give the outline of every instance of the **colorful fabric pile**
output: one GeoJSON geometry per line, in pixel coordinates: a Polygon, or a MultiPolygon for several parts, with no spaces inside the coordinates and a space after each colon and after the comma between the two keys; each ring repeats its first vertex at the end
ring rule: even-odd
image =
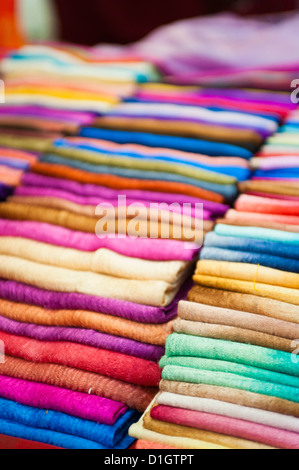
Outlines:
{"type": "MultiPolygon", "coordinates": [[[[243,189],[252,174],[249,161],[267,138],[269,142],[293,106],[287,96],[269,92],[241,90],[201,90],[193,87],[145,84],[136,91],[136,83],[158,78],[154,67],[131,56],[111,59],[109,56],[102,58],[97,51],[76,46],[27,46],[5,60],[7,104],[0,108],[0,143],[3,157],[10,165],[20,165],[15,160],[23,161],[14,193],[0,205],[0,340],[5,346],[6,361],[0,365],[0,433],[65,448],[127,449],[137,436],[136,448],[156,447],[278,447],[276,437],[257,427],[247,432],[242,422],[227,414],[212,426],[208,417],[202,414],[211,412],[212,407],[200,409],[197,377],[217,376],[224,360],[229,370],[227,373],[235,386],[234,375],[241,376],[250,386],[254,380],[264,381],[263,394],[273,396],[268,382],[274,383],[275,398],[286,401],[284,393],[295,394],[288,389],[297,386],[297,374],[290,372],[284,354],[291,355],[287,347],[289,328],[275,324],[277,338],[268,338],[255,318],[246,329],[242,321],[230,332],[230,327],[213,324],[214,314],[204,310],[211,326],[199,316],[198,306],[185,302],[203,236],[208,234],[194,280],[204,284],[209,278],[219,282],[223,269],[223,290],[234,283],[250,285],[254,257],[250,258],[243,247],[244,259],[219,259],[218,238],[227,235],[218,232],[226,223],[216,225],[215,220],[226,220],[226,213],[238,194],[238,185],[243,189]],[[158,363],[165,369],[157,406],[146,412],[145,419],[133,427],[130,438],[128,430],[155,399],[162,374],[158,363]],[[183,396],[192,396],[192,408],[185,418],[183,396]],[[233,433],[225,436],[225,426],[232,426],[233,433]],[[181,382],[183,388],[171,389],[174,382],[181,382]],[[283,359],[283,371],[278,370],[277,362],[283,359]],[[218,358],[217,347],[227,355],[218,358]],[[263,351],[272,344],[273,354],[263,351]],[[240,348],[240,363],[234,362],[240,348]],[[246,263],[246,274],[238,263],[246,263]]],[[[282,284],[281,292],[295,290],[297,272],[277,276],[261,266],[256,275],[257,290],[262,280],[272,296],[274,278],[282,284]]],[[[267,428],[278,417],[261,414],[267,428]]],[[[289,427],[297,427],[297,422],[282,421],[289,427]]],[[[264,255],[257,253],[260,265],[264,255]]],[[[218,296],[212,291],[212,303],[218,296]]],[[[220,414],[220,404],[213,414],[220,414]]]]}
{"type": "Polygon", "coordinates": [[[299,449],[298,367],[299,303],[298,291],[299,285],[299,240],[298,195],[297,126],[298,112],[294,110],[276,135],[269,138],[264,146],[251,163],[255,171],[252,180],[240,183],[241,194],[232,209],[217,224],[213,232],[207,234],[194,277],[195,285],[188,294],[187,301],[179,302],[179,317],[174,324],[174,333],[167,339],[166,354],[160,363],[163,370],[160,392],[139,423],[131,428],[131,435],[138,438],[186,448],[230,448],[245,449],[268,448],[299,449]]]}

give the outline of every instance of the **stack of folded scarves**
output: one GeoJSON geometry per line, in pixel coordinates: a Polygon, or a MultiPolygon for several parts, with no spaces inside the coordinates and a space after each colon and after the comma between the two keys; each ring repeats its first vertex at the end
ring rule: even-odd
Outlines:
{"type": "Polygon", "coordinates": [[[13,147],[22,145],[31,149],[33,145],[38,145],[35,141],[41,134],[44,141],[56,138],[63,134],[76,134],[80,126],[89,124],[99,114],[115,105],[123,98],[131,95],[134,91],[137,83],[157,78],[157,72],[151,64],[142,61],[135,57],[125,56],[120,60],[107,57],[100,57],[94,49],[59,44],[53,45],[42,44],[24,46],[3,60],[0,67],[5,80],[5,105],[1,106],[0,113],[0,145],[7,145],[13,147]]]}
{"type": "Polygon", "coordinates": [[[163,368],[160,392],[139,423],[131,428],[130,434],[136,438],[151,440],[176,447],[195,448],[225,447],[230,448],[274,448],[299,449],[298,369],[299,299],[298,295],[299,279],[299,239],[298,194],[297,187],[296,124],[297,112],[293,112],[275,136],[269,138],[266,144],[251,162],[256,171],[252,180],[240,183],[242,194],[223,219],[219,219],[214,231],[207,234],[194,277],[195,285],[187,296],[188,302],[180,302],[178,312],[179,317],[174,324],[174,333],[167,340],[166,355],[159,364],[163,368]]]}

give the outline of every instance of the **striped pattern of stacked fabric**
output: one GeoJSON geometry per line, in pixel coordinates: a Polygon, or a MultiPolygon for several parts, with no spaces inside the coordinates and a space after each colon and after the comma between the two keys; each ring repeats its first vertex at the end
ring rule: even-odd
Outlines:
{"type": "Polygon", "coordinates": [[[13,193],[14,189],[20,184],[22,175],[26,171],[36,162],[38,158],[38,154],[2,147],[0,147],[0,201],[4,200],[13,193]]]}
{"type": "Polygon", "coordinates": [[[293,111],[275,136],[270,137],[251,163],[255,171],[252,180],[240,183],[242,193],[223,219],[218,220],[213,232],[207,234],[194,277],[195,285],[188,294],[187,301],[180,302],[173,333],[167,340],[165,357],[159,363],[163,369],[160,392],[139,423],[131,428],[132,436],[182,448],[272,448],[299,449],[298,366],[299,311],[298,246],[298,201],[296,147],[296,124],[297,111],[293,111]]]}
{"type": "MultiPolygon", "coordinates": [[[[19,195],[25,190],[32,197],[39,191],[55,192],[70,194],[91,205],[105,200],[105,188],[56,178],[44,178],[33,169],[22,176],[22,183],[10,202],[2,204],[0,225],[1,277],[1,340],[5,346],[5,362],[0,365],[0,433],[65,448],[122,449],[129,447],[134,440],[128,436],[128,430],[155,395],[160,378],[158,361],[164,352],[165,339],[171,328],[171,320],[176,314],[176,303],[185,290],[184,284],[199,250],[195,245],[189,250],[183,250],[183,242],[176,241],[170,246],[168,240],[142,240],[137,246],[134,240],[100,239],[95,234],[95,219],[59,209],[39,207],[19,195]]],[[[1,144],[4,148],[3,155],[20,155],[26,152],[42,152],[52,146],[52,141],[77,132],[78,128],[132,90],[138,80],[146,80],[149,67],[134,58],[119,64],[105,60],[106,66],[84,49],[58,47],[45,49],[25,48],[4,62],[3,67],[6,72],[6,103],[1,110],[1,144]],[[79,70],[68,62],[80,60],[79,70]],[[101,88],[108,99],[102,99],[101,88]],[[74,87],[70,93],[71,81],[74,87]]],[[[224,214],[227,206],[221,207],[220,213],[224,214]]]]}

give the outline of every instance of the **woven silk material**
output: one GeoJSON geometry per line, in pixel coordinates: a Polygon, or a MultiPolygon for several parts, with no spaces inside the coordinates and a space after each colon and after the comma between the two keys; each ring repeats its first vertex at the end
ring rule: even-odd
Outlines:
{"type": "Polygon", "coordinates": [[[171,148],[184,151],[214,156],[235,156],[248,159],[253,155],[249,151],[233,145],[216,143],[185,138],[139,133],[89,128],[82,128],[79,134],[83,137],[97,138],[107,140],[111,140],[118,143],[134,143],[143,145],[147,145],[151,147],[171,148]]]}
{"type": "Polygon", "coordinates": [[[47,154],[41,157],[41,162],[52,165],[60,165],[85,171],[97,175],[102,175],[106,176],[107,174],[118,177],[136,180],[158,181],[178,183],[201,188],[202,189],[223,195],[227,199],[235,197],[237,193],[236,183],[235,179],[232,183],[218,183],[219,178],[217,173],[214,177],[212,171],[200,179],[196,179],[196,170],[193,178],[168,172],[137,170],[126,168],[122,168],[111,166],[105,166],[82,162],[74,159],[72,160],[51,154],[47,154]],[[216,182],[210,182],[211,179],[216,180],[216,182]]]}
{"type": "Polygon", "coordinates": [[[66,342],[43,342],[18,336],[14,336],[6,333],[0,332],[0,338],[4,342],[6,353],[9,355],[30,361],[40,363],[51,363],[63,365],[87,371],[96,373],[137,385],[150,386],[157,386],[161,377],[160,369],[156,363],[114,352],[102,350],[92,347],[66,342]]]}
{"type": "Polygon", "coordinates": [[[108,298],[85,295],[74,293],[60,293],[52,291],[40,289],[16,282],[1,279],[0,282],[0,297],[12,301],[35,305],[48,309],[59,310],[63,309],[82,310],[100,313],[103,312],[114,317],[118,317],[128,319],[134,321],[148,324],[149,323],[159,324],[164,323],[174,318],[177,313],[177,304],[179,300],[185,298],[190,287],[189,281],[181,289],[173,302],[167,307],[154,307],[108,298]]]}
{"type": "MultiPolygon", "coordinates": [[[[34,428],[17,423],[5,420],[0,420],[0,430],[1,434],[18,438],[25,439],[27,443],[26,447],[28,447],[28,440],[48,444],[57,448],[61,448],[77,450],[81,449],[100,450],[105,450],[107,446],[89,440],[70,435],[55,432],[37,428],[34,428]]],[[[132,439],[126,437],[121,441],[113,449],[126,449],[132,444],[132,439]]]]}
{"type": "Polygon", "coordinates": [[[248,343],[254,345],[277,350],[293,353],[294,349],[294,341],[277,336],[267,334],[245,329],[219,324],[208,324],[201,322],[195,322],[178,319],[174,324],[174,332],[203,337],[233,341],[241,343],[248,343]]]}
{"type": "Polygon", "coordinates": [[[273,318],[289,322],[299,323],[299,307],[289,303],[281,302],[274,300],[253,295],[244,294],[198,286],[194,286],[188,294],[188,301],[228,309],[252,313],[266,317],[273,318]]]}
{"type": "Polygon", "coordinates": [[[131,340],[126,338],[99,333],[93,330],[74,328],[67,328],[38,326],[36,324],[16,322],[2,316],[0,316],[0,330],[7,333],[26,337],[43,341],[67,341],[121,353],[152,361],[158,361],[164,353],[164,348],[131,340]]]}
{"type": "MultiPolygon", "coordinates": [[[[247,217],[245,220],[242,216],[243,213],[239,213],[242,215],[237,218],[218,219],[218,224],[229,226],[245,227],[247,228],[252,227],[271,230],[275,230],[280,232],[284,232],[293,233],[298,235],[299,231],[299,227],[296,225],[292,225],[289,223],[281,223],[273,221],[274,216],[271,216],[271,220],[268,220],[267,214],[263,218],[257,214],[253,214],[251,218],[247,217]]],[[[282,216],[279,216],[280,219],[282,216]]]]}
{"type": "Polygon", "coordinates": [[[299,196],[299,192],[298,187],[289,185],[282,183],[274,183],[270,181],[248,181],[240,183],[240,189],[242,192],[251,191],[260,191],[272,194],[276,194],[280,195],[280,194],[292,196],[299,196]]]}
{"type": "Polygon", "coordinates": [[[19,258],[0,255],[0,276],[6,279],[24,283],[47,290],[51,290],[59,292],[75,292],[88,295],[96,296],[111,297],[116,299],[128,301],[159,307],[169,305],[175,297],[179,289],[177,286],[173,286],[162,281],[145,281],[129,280],[86,272],[48,266],[19,258]]]}
{"type": "Polygon", "coordinates": [[[254,284],[255,282],[263,284],[275,285],[280,287],[294,290],[299,288],[299,274],[265,267],[263,265],[259,266],[246,263],[239,263],[222,261],[206,260],[204,259],[199,261],[196,270],[195,275],[215,276],[217,277],[237,280],[250,281],[254,284]]]}
{"type": "Polygon", "coordinates": [[[166,349],[167,356],[184,356],[203,357],[211,359],[226,360],[281,373],[288,374],[295,377],[299,377],[299,365],[293,363],[291,354],[285,352],[272,350],[265,348],[227,341],[183,335],[184,334],[174,334],[167,338],[166,349]]]}
{"type": "Polygon", "coordinates": [[[43,410],[22,405],[4,399],[0,399],[0,418],[22,424],[26,426],[49,430],[79,437],[96,442],[108,447],[114,447],[119,442],[123,440],[126,435],[128,429],[131,424],[138,419],[138,413],[131,411],[126,412],[123,416],[119,418],[113,426],[106,425],[84,420],[58,412],[48,410],[47,414],[43,410]]]}
{"type": "Polygon", "coordinates": [[[123,404],[102,398],[70,391],[52,386],[1,376],[0,391],[0,397],[8,399],[26,405],[48,410],[59,411],[70,415],[108,425],[113,425],[117,420],[121,416],[127,411],[127,407],[123,404]]]}
{"type": "Polygon", "coordinates": [[[258,444],[251,441],[229,436],[214,432],[178,425],[157,420],[151,417],[150,413],[146,413],[144,420],[144,424],[147,429],[172,436],[176,436],[199,439],[203,441],[233,449],[264,449],[269,447],[259,444],[258,444]]]}
{"type": "Polygon", "coordinates": [[[175,447],[164,445],[161,442],[161,444],[139,439],[139,440],[136,441],[131,448],[131,449],[140,450],[150,450],[154,449],[161,450],[166,450],[168,449],[173,450],[177,449],[175,447]]]}
{"type": "Polygon", "coordinates": [[[191,397],[195,397],[213,400],[239,405],[253,409],[269,411],[281,415],[285,415],[299,418],[299,405],[293,402],[248,391],[226,387],[201,384],[196,384],[181,382],[162,380],[160,384],[160,390],[167,393],[176,394],[190,398],[191,397]]]}
{"type": "Polygon", "coordinates": [[[250,282],[235,280],[224,278],[201,275],[197,275],[192,279],[197,283],[203,286],[226,290],[259,296],[290,303],[297,306],[299,305],[299,299],[297,294],[298,290],[296,289],[290,289],[273,286],[266,284],[255,283],[254,280],[250,282]]]}
{"type": "Polygon", "coordinates": [[[281,214],[297,216],[299,215],[299,210],[298,206],[295,201],[286,201],[278,200],[263,198],[258,197],[249,195],[241,195],[238,199],[235,205],[236,210],[239,211],[252,212],[276,214],[281,214]]]}
{"type": "Polygon", "coordinates": [[[293,259],[257,253],[253,253],[248,250],[247,252],[243,251],[239,251],[229,250],[219,248],[211,247],[213,248],[205,247],[201,253],[201,260],[209,260],[225,262],[236,263],[240,263],[256,265],[261,265],[261,266],[278,270],[283,271],[299,274],[299,260],[293,260],[293,259]]]}
{"type": "Polygon", "coordinates": [[[203,371],[207,371],[220,372],[224,371],[228,373],[250,378],[261,381],[276,384],[280,384],[299,389],[299,382],[298,378],[285,374],[252,366],[237,363],[233,361],[208,359],[204,358],[175,356],[173,357],[164,356],[159,363],[161,367],[173,366],[190,368],[203,371]]]}
{"type": "Polygon", "coordinates": [[[118,239],[106,238],[100,239],[94,235],[81,232],[76,232],[61,227],[35,222],[17,221],[0,219],[0,236],[22,237],[58,246],[89,252],[95,251],[102,248],[105,248],[125,256],[156,261],[179,260],[186,261],[190,261],[197,255],[199,250],[197,246],[188,246],[188,249],[184,249],[184,243],[174,240],[173,241],[156,239],[138,239],[124,238],[118,239]]]}
{"type": "MultiPolygon", "coordinates": [[[[67,166],[56,165],[47,163],[40,162],[32,165],[32,172],[42,175],[70,180],[80,183],[95,185],[101,185],[109,188],[121,190],[137,190],[176,194],[194,197],[208,200],[217,203],[224,203],[224,196],[201,188],[188,185],[181,183],[176,183],[164,181],[157,181],[133,179],[118,176],[110,175],[109,176],[97,174],[93,174],[82,170],[71,168],[67,166]]],[[[0,146],[2,140],[0,136],[0,146]]]]}
{"type": "Polygon", "coordinates": [[[280,414],[256,409],[238,405],[232,404],[217,400],[194,397],[188,397],[181,395],[164,392],[164,393],[159,394],[156,400],[158,404],[170,407],[196,411],[204,413],[209,413],[246,421],[285,430],[296,433],[299,431],[299,419],[291,416],[284,416],[280,414]]]}
{"type": "Polygon", "coordinates": [[[180,119],[190,119],[221,124],[234,124],[252,126],[256,126],[274,129],[275,125],[268,120],[255,116],[245,115],[241,113],[228,111],[219,113],[199,106],[195,107],[191,106],[171,104],[144,102],[135,102],[131,103],[121,103],[108,113],[111,116],[116,116],[129,115],[137,117],[152,116],[159,118],[167,118],[176,117],[180,119]]]}
{"type": "Polygon", "coordinates": [[[199,372],[198,370],[185,367],[171,366],[166,366],[163,370],[162,376],[164,380],[170,381],[183,382],[195,384],[202,384],[212,386],[226,387],[229,389],[245,390],[245,391],[262,395],[266,395],[270,397],[274,397],[292,402],[299,403],[298,396],[298,389],[293,387],[266,382],[261,381],[230,373],[209,371],[204,370],[199,372]]]}
{"type": "Polygon", "coordinates": [[[201,322],[205,324],[220,325],[230,326],[277,336],[291,340],[297,339],[299,334],[299,328],[298,324],[275,319],[268,318],[263,316],[249,313],[201,304],[199,303],[182,301],[179,303],[178,314],[181,319],[192,322],[201,322]]]}
{"type": "MultiPolygon", "coordinates": [[[[69,179],[55,178],[29,172],[23,175],[22,180],[23,188],[39,188],[39,190],[47,188],[66,191],[82,197],[93,197],[100,201],[105,200],[109,200],[113,203],[118,201],[119,190],[102,186],[89,184],[83,184],[69,179]]],[[[184,195],[171,193],[141,190],[133,190],[122,188],[122,194],[131,200],[142,202],[149,202],[166,203],[170,204],[175,201],[181,204],[187,203],[191,204],[200,203],[204,204],[204,209],[218,216],[223,216],[229,208],[229,207],[219,203],[184,195]]]]}
{"type": "Polygon", "coordinates": [[[193,438],[187,438],[180,436],[179,437],[152,431],[146,428],[144,421],[146,415],[150,410],[153,404],[151,404],[146,411],[139,421],[139,422],[131,426],[129,433],[130,436],[139,439],[143,439],[172,446],[179,448],[188,449],[226,449],[226,447],[221,446],[193,438]]]}
{"type": "Polygon", "coordinates": [[[79,392],[93,395],[105,398],[122,403],[143,413],[154,397],[157,391],[157,388],[148,388],[131,384],[105,376],[61,365],[51,364],[41,364],[27,361],[6,355],[6,359],[5,363],[0,365],[0,373],[6,376],[29,381],[41,383],[79,392]]]}
{"type": "MultiPolygon", "coordinates": [[[[40,325],[47,327],[65,327],[63,328],[50,328],[53,332],[49,334],[49,328],[31,328],[27,325],[21,326],[8,326],[6,328],[15,329],[25,336],[41,336],[35,339],[45,340],[47,335],[50,341],[56,341],[61,340],[76,342],[83,344],[87,342],[95,343],[90,345],[99,348],[100,342],[107,345],[111,344],[111,348],[102,348],[114,350],[117,345],[125,347],[125,338],[140,342],[143,350],[151,350],[150,345],[161,346],[153,351],[161,352],[166,341],[167,336],[172,332],[172,322],[166,323],[162,325],[145,325],[135,322],[102,314],[81,310],[51,310],[3,300],[0,299],[0,311],[3,317],[19,322],[40,325]],[[118,336],[118,344],[116,339],[113,347],[112,341],[104,335],[111,335],[118,336]],[[77,333],[69,330],[76,329],[77,333]],[[96,334],[97,331],[103,334],[96,334]],[[86,331],[82,332],[83,327],[86,331]]],[[[134,349],[138,350],[138,343],[133,345],[133,341],[129,342],[132,349],[129,355],[133,355],[134,349]]]]}
{"type": "Polygon", "coordinates": [[[188,426],[192,428],[201,429],[209,431],[222,433],[226,435],[234,436],[238,438],[250,440],[278,448],[289,449],[299,449],[299,438],[298,434],[292,432],[281,430],[271,427],[253,423],[249,423],[243,420],[220,416],[215,413],[211,414],[190,410],[185,410],[178,408],[174,408],[166,406],[158,406],[152,409],[151,416],[152,418],[182,426],[188,426]]]}
{"type": "MultiPolygon", "coordinates": [[[[225,175],[214,172],[210,169],[207,170],[180,164],[180,165],[158,160],[142,158],[134,158],[125,155],[121,157],[114,156],[111,159],[111,155],[95,151],[96,149],[90,149],[80,148],[74,145],[70,146],[68,145],[67,141],[63,141],[60,145],[54,144],[53,150],[53,154],[57,154],[70,159],[70,165],[72,160],[76,160],[93,164],[108,166],[112,168],[130,168],[134,170],[144,170],[150,175],[153,172],[175,174],[194,179],[206,181],[213,183],[228,184],[235,184],[236,180],[233,176],[225,175]]],[[[147,179],[151,179],[149,176],[147,179]]],[[[132,177],[134,174],[133,170],[132,177]]]]}
{"type": "Polygon", "coordinates": [[[265,254],[269,255],[297,260],[299,260],[299,251],[295,250],[292,244],[249,239],[236,237],[222,236],[218,235],[213,232],[206,234],[205,241],[205,247],[212,247],[241,252],[245,252],[265,254]]]}
{"type": "MultiPolygon", "coordinates": [[[[99,236],[107,237],[107,230],[104,231],[102,224],[98,225],[101,217],[91,217],[74,213],[69,211],[31,205],[29,206],[14,202],[5,202],[0,205],[0,216],[4,218],[47,223],[78,231],[94,234],[98,232],[99,236]]],[[[202,244],[202,233],[197,233],[188,225],[185,231],[181,229],[181,223],[176,225],[180,232],[174,230],[175,224],[162,223],[164,222],[153,222],[154,233],[158,238],[162,238],[169,234],[169,239],[174,239],[189,242],[202,244]]],[[[135,224],[132,229],[131,225],[135,221],[128,218],[115,218],[113,213],[112,228],[108,229],[108,233],[113,233],[113,237],[117,233],[128,235],[138,236],[142,238],[146,237],[150,238],[153,228],[151,226],[150,220],[140,218],[139,223],[140,227],[137,234],[135,224]]],[[[206,223],[209,230],[213,227],[213,223],[208,221],[204,221],[203,229],[206,223]]],[[[187,219],[189,224],[191,219],[187,219]]]]}
{"type": "Polygon", "coordinates": [[[80,271],[86,271],[105,274],[112,276],[129,279],[148,280],[160,280],[174,284],[178,281],[191,266],[184,262],[174,261],[164,262],[140,260],[122,256],[104,248],[92,253],[88,253],[67,248],[57,247],[48,244],[30,240],[25,238],[5,237],[0,237],[0,254],[17,257],[49,265],[80,271]]]}
{"type": "Polygon", "coordinates": [[[259,145],[262,141],[261,137],[253,131],[240,129],[234,130],[227,127],[216,125],[179,121],[168,119],[165,121],[153,118],[139,118],[108,116],[104,116],[96,119],[93,125],[102,128],[131,131],[145,132],[158,134],[175,135],[184,137],[188,137],[234,144],[240,146],[259,145]]]}
{"type": "Polygon", "coordinates": [[[268,241],[277,241],[282,243],[286,243],[294,245],[299,245],[299,235],[292,233],[283,232],[274,230],[264,229],[260,228],[260,229],[248,227],[239,227],[219,224],[215,228],[215,232],[217,235],[228,236],[232,236],[244,238],[257,239],[268,241]]]}
{"type": "Polygon", "coordinates": [[[256,223],[258,227],[260,223],[265,223],[269,224],[269,229],[271,224],[284,225],[289,225],[294,226],[299,224],[299,217],[291,215],[269,214],[249,212],[241,212],[234,210],[230,210],[226,215],[226,221],[228,222],[235,223],[240,222],[240,225],[245,224],[250,224],[256,223]]]}

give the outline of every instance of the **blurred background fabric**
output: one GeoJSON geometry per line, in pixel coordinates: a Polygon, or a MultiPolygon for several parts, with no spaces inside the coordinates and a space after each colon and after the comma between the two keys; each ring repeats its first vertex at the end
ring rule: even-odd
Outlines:
{"type": "Polygon", "coordinates": [[[245,14],[255,14],[286,11],[296,8],[296,0],[248,0],[178,0],[152,0],[148,2],[142,2],[138,0],[111,0],[107,2],[103,0],[85,0],[83,8],[81,0],[55,0],[61,23],[61,39],[68,41],[90,45],[102,42],[123,44],[138,41],[159,26],[183,19],[229,10],[245,14]]]}
{"type": "Polygon", "coordinates": [[[57,40],[87,45],[94,45],[100,43],[127,44],[138,41],[160,26],[168,24],[178,20],[213,14],[223,11],[231,11],[243,15],[261,14],[294,10],[298,7],[298,1],[294,0],[260,0],[183,0],[153,0],[149,2],[140,2],[140,0],[87,0],[83,2],[79,0],[0,0],[0,47],[8,43],[11,47],[15,47],[21,42],[21,32],[25,40],[57,40]]]}

